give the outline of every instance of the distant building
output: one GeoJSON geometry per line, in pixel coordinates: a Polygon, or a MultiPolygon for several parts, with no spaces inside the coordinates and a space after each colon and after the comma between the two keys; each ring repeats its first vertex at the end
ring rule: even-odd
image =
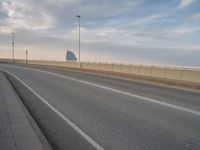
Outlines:
{"type": "Polygon", "coordinates": [[[66,61],[77,61],[77,58],[75,54],[71,51],[68,51],[67,49],[66,54],[66,61]]]}

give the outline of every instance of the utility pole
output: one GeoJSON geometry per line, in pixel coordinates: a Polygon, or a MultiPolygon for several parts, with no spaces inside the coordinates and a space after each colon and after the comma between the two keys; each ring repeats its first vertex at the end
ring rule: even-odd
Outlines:
{"type": "Polygon", "coordinates": [[[76,15],[76,16],[78,19],[79,26],[78,24],[79,30],[79,69],[81,67],[80,60],[80,18],[81,16],[80,15],[76,15]]]}
{"type": "Polygon", "coordinates": [[[28,50],[26,50],[26,65],[28,61],[28,50]]]}
{"type": "Polygon", "coordinates": [[[14,34],[15,36],[14,32],[10,33],[12,34],[12,63],[14,63],[14,34]]]}

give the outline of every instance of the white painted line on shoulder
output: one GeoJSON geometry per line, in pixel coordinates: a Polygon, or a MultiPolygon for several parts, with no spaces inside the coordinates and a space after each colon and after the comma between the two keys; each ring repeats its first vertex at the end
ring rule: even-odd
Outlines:
{"type": "Polygon", "coordinates": [[[67,123],[76,131],[91,144],[95,149],[99,150],[103,150],[105,149],[96,142],[82,130],[70,120],[66,117],[54,107],[46,100],[35,91],[28,85],[18,77],[11,73],[3,69],[0,69],[1,70],[6,73],[12,76],[20,82],[29,90],[34,94],[44,103],[51,109],[60,117],[67,123]]]}

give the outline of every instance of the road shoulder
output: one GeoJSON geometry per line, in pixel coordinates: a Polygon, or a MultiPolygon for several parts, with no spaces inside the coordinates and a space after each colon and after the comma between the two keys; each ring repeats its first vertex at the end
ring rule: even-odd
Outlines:
{"type": "Polygon", "coordinates": [[[13,150],[23,150],[27,149],[32,150],[49,150],[50,147],[48,145],[44,140],[40,141],[45,137],[41,137],[41,132],[37,129],[37,125],[36,124],[22,103],[4,74],[0,72],[0,123],[0,149],[13,150]]]}

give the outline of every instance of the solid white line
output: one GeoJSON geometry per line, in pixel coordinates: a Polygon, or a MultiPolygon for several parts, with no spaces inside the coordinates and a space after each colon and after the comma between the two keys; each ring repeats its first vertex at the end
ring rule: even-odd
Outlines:
{"type": "Polygon", "coordinates": [[[128,96],[140,99],[151,102],[165,106],[175,109],[190,113],[200,116],[200,112],[198,111],[187,108],[180,106],[179,106],[165,102],[160,101],[155,99],[150,98],[138,95],[123,91],[112,88],[97,84],[86,81],[81,80],[71,77],[70,77],[63,75],[55,73],[42,70],[30,68],[27,69],[29,69],[40,72],[49,74],[57,76],[70,80],[78,82],[92,86],[93,86],[104,89],[114,92],[119,93],[124,95],[128,95],[128,96]]]}
{"type": "MultiPolygon", "coordinates": [[[[150,98],[138,95],[123,91],[112,88],[97,84],[86,81],[81,80],[71,77],[70,77],[63,75],[55,73],[42,70],[38,69],[24,67],[20,67],[22,68],[32,70],[39,72],[45,73],[53,75],[60,77],[77,82],[78,82],[92,86],[108,90],[114,92],[119,93],[125,95],[127,95],[131,97],[140,99],[146,101],[151,102],[162,105],[163,106],[164,106],[175,109],[190,113],[200,116],[200,112],[198,111],[187,108],[180,106],[179,106],[165,102],[160,101],[155,99],[150,98]]],[[[19,67],[14,66],[10,66],[10,67],[19,68],[19,67]]]]}
{"type": "Polygon", "coordinates": [[[67,118],[60,112],[54,107],[49,103],[41,96],[28,85],[18,77],[11,73],[5,70],[1,69],[0,70],[1,70],[12,76],[20,82],[28,89],[33,93],[43,102],[51,109],[66,122],[76,131],[89,142],[92,146],[98,150],[103,150],[105,149],[96,142],[82,130],[70,120],[67,118]]]}
{"type": "Polygon", "coordinates": [[[81,80],[71,77],[70,77],[63,75],[55,73],[42,70],[30,68],[27,69],[29,69],[40,72],[49,74],[57,76],[70,80],[78,82],[92,86],[93,86],[104,89],[114,92],[119,93],[124,95],[128,95],[128,96],[140,99],[151,102],[165,106],[175,109],[190,113],[200,116],[200,112],[198,111],[187,108],[180,106],[179,106],[165,102],[160,101],[155,99],[150,98],[138,95],[123,91],[112,88],[97,84],[86,81],[81,80]]]}

